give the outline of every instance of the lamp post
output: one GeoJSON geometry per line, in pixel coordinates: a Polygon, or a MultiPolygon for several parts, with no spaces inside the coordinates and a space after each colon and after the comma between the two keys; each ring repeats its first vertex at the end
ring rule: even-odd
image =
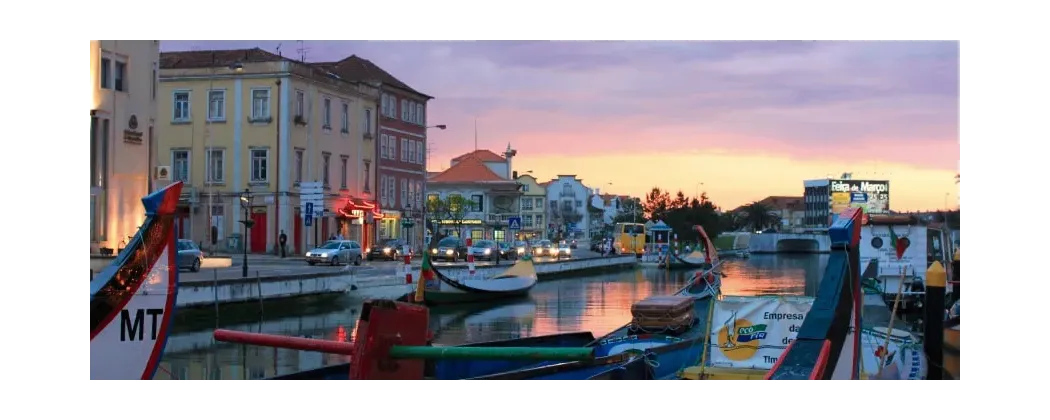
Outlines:
{"type": "Polygon", "coordinates": [[[248,261],[247,257],[248,237],[248,231],[254,223],[250,218],[251,200],[251,194],[250,190],[246,188],[240,196],[240,200],[244,213],[244,218],[241,222],[243,225],[243,235],[242,252],[243,256],[242,267],[242,277],[248,277],[248,261]]]}
{"type": "MultiPolygon", "coordinates": [[[[421,231],[426,232],[426,217],[427,189],[428,181],[427,170],[431,148],[428,140],[425,136],[424,140],[425,142],[425,150],[423,168],[423,200],[424,206],[421,210],[422,214],[421,218],[423,227],[421,231]]],[[[438,124],[431,126],[426,126],[425,129],[436,128],[440,130],[444,130],[447,129],[447,125],[443,124],[438,124]]],[[[422,244],[423,251],[425,252],[429,244],[422,244]]],[[[422,236],[421,242],[425,240],[425,235],[422,236]]]]}

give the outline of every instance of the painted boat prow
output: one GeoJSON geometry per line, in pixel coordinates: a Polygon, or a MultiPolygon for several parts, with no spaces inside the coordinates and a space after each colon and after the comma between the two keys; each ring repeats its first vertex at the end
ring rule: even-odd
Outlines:
{"type": "Polygon", "coordinates": [[[178,279],[177,252],[175,245],[174,215],[183,184],[176,182],[143,198],[142,202],[146,213],[145,221],[126,248],[110,264],[91,280],[91,379],[152,379],[159,365],[174,315],[178,279]]]}

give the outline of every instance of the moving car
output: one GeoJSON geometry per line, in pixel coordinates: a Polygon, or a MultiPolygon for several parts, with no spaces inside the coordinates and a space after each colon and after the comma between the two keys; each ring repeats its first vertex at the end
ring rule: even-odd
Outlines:
{"type": "Polygon", "coordinates": [[[203,253],[193,241],[185,239],[179,239],[176,244],[177,252],[177,264],[179,269],[188,269],[192,272],[199,272],[203,258],[203,253]]]}
{"type": "Polygon", "coordinates": [[[564,258],[567,259],[571,259],[572,249],[572,245],[562,240],[557,248],[552,249],[552,256],[559,260],[564,258]]]}
{"type": "Polygon", "coordinates": [[[516,260],[519,256],[518,247],[506,242],[499,243],[500,253],[501,259],[516,260]]]}
{"type": "Polygon", "coordinates": [[[432,257],[436,260],[456,261],[460,259],[465,260],[468,252],[465,242],[461,239],[456,237],[447,237],[440,240],[435,248],[431,248],[430,250],[432,257]]]}
{"type": "Polygon", "coordinates": [[[533,254],[540,257],[545,256],[552,256],[554,255],[553,251],[555,248],[553,244],[550,240],[542,240],[534,246],[533,250],[533,254]]]}
{"type": "Polygon", "coordinates": [[[379,244],[366,250],[367,256],[367,260],[371,261],[378,259],[397,261],[402,255],[405,243],[405,241],[398,239],[389,239],[379,244]]]}
{"type": "Polygon", "coordinates": [[[323,245],[310,251],[305,254],[305,259],[309,265],[314,265],[318,263],[326,263],[332,265],[337,265],[351,262],[355,265],[360,265],[362,261],[362,248],[358,242],[351,240],[333,240],[327,242],[323,245]]]}
{"type": "Polygon", "coordinates": [[[469,249],[469,255],[473,255],[475,260],[479,260],[480,259],[490,261],[494,261],[499,250],[498,246],[494,241],[488,240],[480,240],[473,243],[473,245],[469,249]]]}

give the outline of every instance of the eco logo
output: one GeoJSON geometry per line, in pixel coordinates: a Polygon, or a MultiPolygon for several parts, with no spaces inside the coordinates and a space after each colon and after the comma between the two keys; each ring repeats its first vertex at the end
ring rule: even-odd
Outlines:
{"type": "Polygon", "coordinates": [[[749,321],[745,319],[737,319],[735,312],[726,322],[719,332],[718,337],[718,343],[720,351],[729,359],[735,361],[741,361],[748,360],[756,354],[760,347],[761,340],[767,338],[767,324],[753,324],[749,321]]]}

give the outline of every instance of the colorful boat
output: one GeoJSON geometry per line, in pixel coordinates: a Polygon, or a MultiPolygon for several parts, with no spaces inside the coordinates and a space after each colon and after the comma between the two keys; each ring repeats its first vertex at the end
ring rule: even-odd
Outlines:
{"type": "Polygon", "coordinates": [[[678,268],[692,268],[705,269],[711,267],[712,262],[720,257],[719,256],[706,232],[702,226],[697,225],[693,228],[698,231],[703,245],[703,249],[698,249],[686,254],[671,252],[667,259],[671,269],[678,268]]]}
{"type": "Polygon", "coordinates": [[[178,278],[177,254],[174,225],[174,215],[182,188],[182,182],[177,182],[142,199],[147,216],[139,231],[108,267],[99,272],[91,281],[91,336],[90,343],[91,365],[91,379],[152,379],[159,365],[174,315],[178,278]]]}
{"type": "Polygon", "coordinates": [[[499,275],[487,278],[475,275],[457,279],[448,276],[442,273],[431,263],[429,254],[424,254],[421,270],[421,279],[420,286],[423,287],[423,298],[428,305],[456,304],[460,303],[486,301],[524,296],[536,285],[538,279],[534,264],[529,256],[525,256],[499,275]]]}

